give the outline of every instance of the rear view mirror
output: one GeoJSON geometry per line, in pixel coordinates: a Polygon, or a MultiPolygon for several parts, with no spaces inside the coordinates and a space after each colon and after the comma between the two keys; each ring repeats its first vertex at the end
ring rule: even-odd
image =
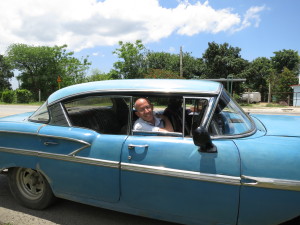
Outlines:
{"type": "Polygon", "coordinates": [[[217,152],[217,147],[213,144],[210,136],[206,128],[205,128],[201,126],[193,130],[193,140],[195,145],[198,146],[199,146],[199,150],[200,152],[215,153],[217,152]]]}

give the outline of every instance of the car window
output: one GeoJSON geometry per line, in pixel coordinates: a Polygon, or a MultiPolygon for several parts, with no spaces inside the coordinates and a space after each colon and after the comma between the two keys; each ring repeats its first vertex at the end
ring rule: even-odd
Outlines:
{"type": "Polygon", "coordinates": [[[231,99],[225,91],[224,91],[220,97],[219,101],[212,119],[209,129],[211,135],[215,136],[238,135],[247,133],[256,128],[254,124],[248,115],[244,113],[242,109],[231,99]]]}
{"type": "Polygon", "coordinates": [[[49,114],[47,106],[47,102],[45,102],[42,106],[38,108],[36,112],[34,113],[33,114],[29,119],[29,121],[41,123],[48,123],[49,121],[49,114]]]}
{"type": "MultiPolygon", "coordinates": [[[[145,135],[168,136],[182,136],[182,115],[183,109],[182,102],[182,96],[176,96],[172,97],[168,96],[137,96],[133,99],[134,103],[141,98],[147,99],[152,108],[151,109],[152,114],[154,117],[156,122],[155,126],[148,121],[147,123],[147,118],[143,118],[142,113],[138,113],[139,108],[135,107],[133,110],[133,117],[132,121],[133,133],[136,135],[145,135]],[[167,122],[172,124],[173,131],[167,131],[166,129],[167,122]],[[164,131],[158,130],[160,128],[164,129],[164,131]]],[[[150,114],[148,109],[146,114],[150,114]]]]}
{"type": "Polygon", "coordinates": [[[205,114],[207,109],[208,103],[208,99],[204,98],[185,98],[185,136],[192,136],[192,131],[198,127],[202,125],[204,117],[205,114]]]}
{"type": "MultiPolygon", "coordinates": [[[[155,97],[142,97],[148,99],[153,106],[153,111],[154,115],[158,116],[162,115],[167,117],[171,123],[173,128],[173,132],[166,132],[146,130],[134,130],[134,134],[141,135],[146,135],[169,136],[191,136],[192,132],[191,133],[192,129],[198,127],[202,123],[206,110],[208,104],[208,100],[204,98],[194,97],[183,98],[183,96],[163,96],[155,97]]],[[[134,122],[138,120],[138,116],[133,112],[133,128],[135,124],[134,122]]],[[[141,97],[133,99],[136,100],[141,97]]]]}
{"type": "Polygon", "coordinates": [[[94,130],[100,133],[107,134],[128,134],[129,113],[130,97],[106,96],[90,96],[88,97],[81,98],[64,103],[64,106],[67,112],[71,125],[74,126],[86,128],[94,130]]]}

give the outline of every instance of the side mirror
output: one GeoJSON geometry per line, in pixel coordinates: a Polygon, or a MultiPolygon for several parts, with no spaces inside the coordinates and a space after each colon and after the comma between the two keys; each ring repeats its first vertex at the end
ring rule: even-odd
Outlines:
{"type": "Polygon", "coordinates": [[[213,144],[210,136],[206,128],[205,128],[201,126],[192,131],[193,137],[194,145],[199,146],[199,151],[201,152],[212,153],[216,153],[217,151],[217,147],[213,144]]]}

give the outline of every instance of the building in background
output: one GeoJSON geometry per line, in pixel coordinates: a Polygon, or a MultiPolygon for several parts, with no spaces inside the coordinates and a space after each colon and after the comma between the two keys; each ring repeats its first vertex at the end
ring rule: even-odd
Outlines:
{"type": "Polygon", "coordinates": [[[293,106],[300,106],[300,73],[299,75],[299,80],[298,85],[293,85],[291,86],[293,89],[293,93],[294,91],[293,96],[293,106]]]}

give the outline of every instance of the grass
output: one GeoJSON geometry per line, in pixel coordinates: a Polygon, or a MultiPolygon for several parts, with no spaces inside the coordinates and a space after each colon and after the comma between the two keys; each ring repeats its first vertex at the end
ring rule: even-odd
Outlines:
{"type": "Polygon", "coordinates": [[[243,107],[249,108],[253,108],[268,107],[288,107],[283,105],[282,105],[278,103],[273,103],[259,102],[261,103],[252,104],[242,103],[238,104],[243,107]]]}

